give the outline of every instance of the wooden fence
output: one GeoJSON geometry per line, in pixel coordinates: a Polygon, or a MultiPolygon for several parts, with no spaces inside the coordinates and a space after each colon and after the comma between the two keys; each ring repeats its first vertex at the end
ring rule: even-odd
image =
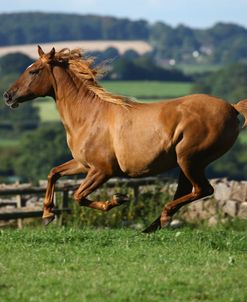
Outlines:
{"type": "MultiPolygon", "coordinates": [[[[27,200],[23,197],[29,195],[40,196],[44,196],[46,189],[46,182],[42,182],[42,185],[38,186],[33,186],[30,184],[20,184],[8,186],[9,185],[0,185],[0,220],[7,220],[18,219],[18,227],[22,228],[22,219],[26,218],[41,217],[42,215],[42,208],[33,207],[31,208],[26,206],[27,200]],[[2,197],[6,198],[8,195],[13,197],[10,199],[1,199],[2,197]]],[[[133,189],[134,200],[137,201],[139,194],[139,186],[151,185],[159,183],[167,183],[169,179],[162,177],[148,177],[146,178],[131,179],[119,178],[114,178],[109,180],[105,185],[107,188],[118,187],[127,187],[133,189]]],[[[55,201],[56,199],[56,195],[58,192],[61,196],[61,201],[60,206],[54,209],[54,213],[58,216],[64,213],[69,213],[72,211],[69,207],[69,193],[76,190],[84,179],[76,180],[58,181],[55,188],[55,201]]]]}

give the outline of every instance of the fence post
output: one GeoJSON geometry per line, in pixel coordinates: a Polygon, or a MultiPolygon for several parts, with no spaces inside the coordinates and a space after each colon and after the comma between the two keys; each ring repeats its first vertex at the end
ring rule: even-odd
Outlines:
{"type": "MultiPolygon", "coordinates": [[[[17,195],[16,198],[16,204],[17,208],[21,208],[22,206],[22,199],[21,195],[17,195]]],[[[17,221],[17,225],[18,229],[22,229],[23,227],[23,220],[22,218],[18,218],[17,221]]]]}
{"type": "Polygon", "coordinates": [[[139,187],[137,183],[136,186],[135,184],[133,188],[134,192],[134,200],[135,204],[137,204],[139,196],[139,187]]]}
{"type": "Polygon", "coordinates": [[[65,209],[68,209],[68,201],[69,191],[65,189],[61,192],[62,196],[61,209],[62,210],[59,218],[59,225],[61,226],[66,224],[66,220],[65,219],[66,215],[66,211],[62,211],[65,209]]]}
{"type": "Polygon", "coordinates": [[[68,208],[68,195],[69,191],[67,190],[63,190],[62,203],[62,208],[68,208]]]}

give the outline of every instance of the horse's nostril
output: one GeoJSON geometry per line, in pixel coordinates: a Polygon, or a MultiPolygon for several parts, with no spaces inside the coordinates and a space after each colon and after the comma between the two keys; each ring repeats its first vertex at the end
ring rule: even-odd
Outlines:
{"type": "Polygon", "coordinates": [[[7,92],[4,92],[3,96],[5,100],[8,100],[10,98],[10,94],[6,91],[7,92]]]}

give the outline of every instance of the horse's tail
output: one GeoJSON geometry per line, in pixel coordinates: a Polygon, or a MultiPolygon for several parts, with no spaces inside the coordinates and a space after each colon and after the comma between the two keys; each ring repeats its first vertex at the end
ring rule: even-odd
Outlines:
{"type": "Polygon", "coordinates": [[[243,126],[241,127],[243,128],[247,126],[247,99],[245,99],[240,101],[236,104],[233,104],[233,106],[237,112],[244,116],[245,121],[244,122],[243,126]]]}

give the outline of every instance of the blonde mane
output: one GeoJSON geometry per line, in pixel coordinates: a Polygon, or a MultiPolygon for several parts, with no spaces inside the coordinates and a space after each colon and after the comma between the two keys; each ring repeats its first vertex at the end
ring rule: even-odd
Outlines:
{"type": "Polygon", "coordinates": [[[67,48],[65,48],[56,53],[54,59],[57,63],[67,67],[73,74],[75,77],[86,83],[87,89],[92,93],[97,96],[100,100],[112,103],[126,107],[130,107],[133,102],[131,99],[123,96],[115,95],[107,91],[101,86],[97,83],[97,77],[101,76],[104,72],[104,67],[99,67],[93,68],[94,58],[87,58],[83,57],[83,51],[79,48],[71,50],[67,48]]]}

